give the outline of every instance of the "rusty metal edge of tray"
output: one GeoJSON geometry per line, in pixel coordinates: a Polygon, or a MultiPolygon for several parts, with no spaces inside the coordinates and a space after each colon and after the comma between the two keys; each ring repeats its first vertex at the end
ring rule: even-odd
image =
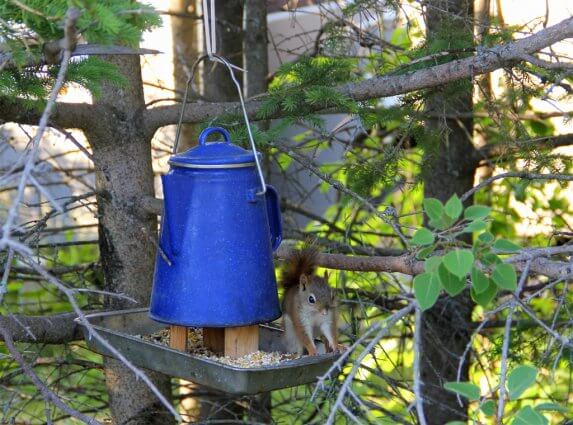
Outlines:
{"type": "MultiPolygon", "coordinates": [[[[334,362],[340,357],[341,353],[330,353],[320,354],[316,356],[306,356],[295,359],[282,361],[278,364],[253,367],[237,367],[213,360],[207,357],[202,357],[176,350],[166,345],[154,343],[135,336],[126,332],[122,332],[102,326],[92,324],[90,319],[133,314],[147,313],[149,308],[135,308],[137,309],[117,310],[113,310],[97,313],[86,314],[85,317],[90,323],[95,330],[114,335],[114,336],[128,339],[136,343],[146,345],[168,351],[179,356],[184,356],[200,362],[204,362],[230,371],[244,373],[270,371],[278,369],[286,369],[308,365],[316,365],[321,363],[334,362]]],[[[93,338],[89,334],[89,329],[77,318],[73,320],[81,327],[87,344],[93,347],[97,344],[99,349],[99,342],[92,342],[93,338]]],[[[262,324],[258,326],[276,332],[283,332],[281,329],[262,324]]],[[[111,357],[98,351],[102,349],[96,350],[99,354],[111,357]]],[[[155,322],[160,325],[170,326],[157,322],[155,322]]]]}

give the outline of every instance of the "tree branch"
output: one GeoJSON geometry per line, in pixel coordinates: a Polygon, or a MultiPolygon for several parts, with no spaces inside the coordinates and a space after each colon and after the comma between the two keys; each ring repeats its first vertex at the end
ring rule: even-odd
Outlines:
{"type": "Polygon", "coordinates": [[[33,369],[25,360],[19,351],[15,347],[11,334],[0,323],[0,333],[2,336],[6,347],[14,359],[40,392],[45,401],[53,404],[61,410],[87,424],[96,425],[100,423],[94,419],[70,407],[61,400],[57,395],[52,392],[36,374],[33,369]]]}
{"type": "MultiPolygon", "coordinates": [[[[78,103],[56,102],[54,106],[52,113],[49,120],[49,125],[53,125],[63,128],[73,128],[84,129],[92,125],[97,107],[93,105],[85,103],[78,103]]],[[[0,97],[0,124],[11,122],[32,125],[37,125],[41,117],[43,111],[39,106],[36,108],[23,100],[24,99],[0,97]]]]}
{"type": "Polygon", "coordinates": [[[422,388],[424,384],[421,374],[420,359],[422,352],[422,311],[420,307],[416,305],[415,312],[414,339],[413,343],[414,347],[413,376],[413,389],[415,400],[416,411],[420,425],[427,425],[427,422],[424,411],[424,402],[422,388]]]}
{"type": "Polygon", "coordinates": [[[515,298],[510,301],[508,309],[508,313],[504,330],[504,337],[502,347],[500,371],[499,396],[499,400],[496,421],[501,424],[503,416],[505,404],[506,379],[507,373],[507,365],[509,356],[510,338],[512,327],[513,314],[517,303],[516,299],[519,299],[519,296],[528,278],[530,262],[527,262],[525,267],[521,275],[518,286],[515,292],[515,298]]]}
{"type": "MultiPolygon", "coordinates": [[[[62,314],[47,316],[28,316],[22,315],[0,316],[0,327],[6,330],[11,334],[14,341],[31,343],[64,344],[76,340],[83,339],[81,331],[74,320],[78,315],[75,313],[64,313],[62,314]]],[[[86,313],[95,313],[95,311],[86,313]]]]}
{"type": "Polygon", "coordinates": [[[508,172],[499,174],[486,179],[462,195],[460,199],[463,203],[476,192],[497,180],[507,178],[519,178],[529,180],[548,180],[569,181],[573,181],[573,175],[567,174],[555,174],[549,173],[545,174],[533,173],[523,171],[517,172],[508,172]]]}
{"type": "MultiPolygon", "coordinates": [[[[401,75],[393,75],[370,78],[357,83],[348,84],[338,88],[339,92],[357,101],[398,95],[422,89],[431,88],[466,78],[472,78],[478,75],[485,74],[519,61],[523,61],[524,55],[531,54],[567,38],[573,37],[573,16],[553,26],[544,29],[528,37],[489,49],[478,49],[478,53],[471,57],[457,60],[401,75]]],[[[187,108],[183,123],[195,123],[205,121],[220,115],[238,113],[240,105],[236,102],[220,103],[202,103],[194,102],[187,108]]],[[[181,105],[168,105],[149,109],[144,112],[144,120],[148,131],[153,132],[160,127],[177,123],[181,105]]],[[[250,119],[256,119],[258,111],[262,103],[262,99],[255,99],[246,103],[247,112],[250,119]]]]}
{"type": "Polygon", "coordinates": [[[518,141],[512,144],[504,144],[486,145],[483,147],[474,151],[474,156],[476,161],[492,159],[496,158],[502,155],[506,155],[519,152],[523,149],[531,148],[554,149],[558,147],[573,145],[573,133],[554,136],[543,137],[522,141],[518,141]]]}
{"type": "MultiPolygon", "coordinates": [[[[366,272],[395,272],[413,276],[424,272],[424,263],[415,259],[414,255],[408,254],[396,256],[366,256],[318,253],[317,258],[317,266],[338,270],[342,270],[366,272]]],[[[572,268],[568,263],[541,258],[541,254],[547,256],[569,252],[570,247],[550,247],[545,249],[537,255],[538,250],[526,250],[522,256],[517,255],[507,261],[513,263],[517,270],[523,270],[528,259],[535,257],[530,264],[530,270],[534,273],[554,278],[562,278],[573,273],[572,268]]],[[[148,213],[158,215],[162,214],[163,203],[160,199],[149,197],[143,197],[140,201],[139,207],[148,213]]],[[[276,257],[280,259],[287,259],[292,253],[293,249],[283,246],[276,252],[276,257]]]]}

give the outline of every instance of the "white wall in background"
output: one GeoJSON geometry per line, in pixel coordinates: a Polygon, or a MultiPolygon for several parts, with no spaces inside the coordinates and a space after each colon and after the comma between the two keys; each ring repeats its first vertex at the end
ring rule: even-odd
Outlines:
{"type": "MultiPolygon", "coordinates": [[[[316,41],[322,27],[330,21],[335,20],[341,15],[340,5],[336,2],[327,2],[319,5],[304,7],[292,11],[276,12],[268,15],[269,45],[269,72],[273,74],[282,63],[295,60],[302,55],[314,53],[316,41]]],[[[323,215],[326,209],[335,202],[339,194],[331,188],[327,193],[322,193],[317,187],[321,182],[319,178],[293,161],[288,171],[289,177],[288,182],[276,169],[272,170],[271,181],[277,188],[282,196],[295,203],[300,203],[303,208],[317,215],[323,215]],[[310,196],[306,197],[304,192],[310,192],[310,196]]],[[[337,138],[343,141],[350,142],[363,130],[358,119],[344,114],[331,114],[322,116],[327,134],[336,134],[337,138]]],[[[333,142],[331,148],[323,151],[313,158],[316,163],[323,164],[340,160],[348,147],[341,143],[333,142]]],[[[303,227],[309,220],[299,215],[285,215],[286,225],[291,224],[295,227],[303,227]]],[[[390,14],[383,19],[384,36],[389,38],[395,26],[395,17],[390,14]]],[[[304,132],[308,132],[308,127],[294,126],[284,132],[283,137],[290,140],[304,132]]],[[[372,27],[373,22],[363,17],[355,17],[355,24],[378,34],[378,27],[372,27]]],[[[363,49],[356,43],[350,43],[345,49],[346,54],[360,54],[363,49]]]]}

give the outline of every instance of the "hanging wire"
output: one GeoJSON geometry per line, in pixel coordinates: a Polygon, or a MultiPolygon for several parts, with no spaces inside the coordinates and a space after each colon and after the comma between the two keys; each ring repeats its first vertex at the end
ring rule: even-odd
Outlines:
{"type": "Polygon", "coordinates": [[[195,74],[200,63],[206,59],[223,64],[229,72],[237,91],[245,123],[247,128],[248,136],[255,160],[256,166],[261,184],[261,191],[257,192],[257,195],[262,195],[266,193],[267,188],[252,132],[240,84],[235,75],[233,69],[243,72],[247,71],[230,63],[226,58],[216,54],[216,28],[214,0],[210,0],[210,8],[207,10],[207,0],[203,0],[203,12],[204,34],[207,53],[197,59],[194,63],[189,77],[186,84],[183,102],[177,126],[173,154],[177,153],[178,146],[190,87],[193,83],[195,74]]]}

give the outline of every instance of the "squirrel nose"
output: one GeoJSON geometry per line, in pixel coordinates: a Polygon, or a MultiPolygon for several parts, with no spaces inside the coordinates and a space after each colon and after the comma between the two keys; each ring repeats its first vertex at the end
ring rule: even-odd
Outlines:
{"type": "Polygon", "coordinates": [[[324,309],[321,311],[322,315],[327,315],[328,311],[327,309],[324,309]]]}

